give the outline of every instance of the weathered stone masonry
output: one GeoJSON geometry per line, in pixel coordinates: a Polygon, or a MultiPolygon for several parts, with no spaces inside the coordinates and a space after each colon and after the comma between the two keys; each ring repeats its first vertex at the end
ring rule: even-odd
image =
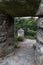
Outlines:
{"type": "Polygon", "coordinates": [[[35,55],[36,65],[43,65],[43,18],[39,18],[38,20],[37,27],[38,28],[37,31],[37,39],[36,48],[35,55]]]}
{"type": "Polygon", "coordinates": [[[6,25],[7,25],[6,21],[6,17],[4,15],[0,15],[0,57],[2,57],[6,56],[6,55],[14,50],[14,44],[13,46],[14,42],[14,34],[13,36],[14,32],[14,28],[13,30],[14,26],[12,24],[9,28],[8,26],[8,29],[6,29],[6,25]]]}

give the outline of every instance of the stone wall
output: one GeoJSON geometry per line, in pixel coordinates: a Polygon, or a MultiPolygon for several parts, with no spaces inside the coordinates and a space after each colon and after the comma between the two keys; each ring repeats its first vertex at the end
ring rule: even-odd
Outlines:
{"type": "Polygon", "coordinates": [[[14,25],[11,25],[11,27],[6,30],[5,23],[7,22],[3,19],[4,17],[2,17],[2,21],[0,20],[0,22],[2,22],[2,24],[0,24],[0,57],[3,57],[10,53],[14,50],[14,25]],[[3,22],[2,21],[3,21],[3,22]]]}
{"type": "Polygon", "coordinates": [[[36,14],[37,15],[43,15],[43,0],[41,0],[39,8],[36,14]]]}
{"type": "Polygon", "coordinates": [[[37,33],[37,39],[36,48],[35,55],[36,65],[43,65],[43,18],[39,18],[38,20],[37,27],[38,28],[37,33]]]}

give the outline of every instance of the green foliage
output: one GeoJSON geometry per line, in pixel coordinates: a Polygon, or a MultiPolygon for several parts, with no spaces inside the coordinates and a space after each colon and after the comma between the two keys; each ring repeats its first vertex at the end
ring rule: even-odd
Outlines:
{"type": "Polygon", "coordinates": [[[17,36],[17,41],[23,41],[24,39],[24,37],[19,36],[18,38],[17,36]]]}
{"type": "Polygon", "coordinates": [[[25,34],[27,37],[25,38],[36,39],[36,31],[32,30],[28,30],[25,34]]]}
{"type": "Polygon", "coordinates": [[[36,39],[36,36],[24,36],[28,39],[28,38],[31,39],[36,39]]]}
{"type": "Polygon", "coordinates": [[[28,36],[30,36],[35,38],[37,27],[36,23],[38,22],[33,18],[33,17],[27,20],[25,19],[21,19],[20,17],[16,19],[16,34],[18,30],[18,29],[23,28],[24,30],[25,37],[26,36],[30,37],[28,36]]]}
{"type": "Polygon", "coordinates": [[[33,30],[36,31],[37,27],[36,25],[37,21],[33,18],[31,18],[27,20],[18,18],[17,20],[16,18],[16,31],[18,31],[18,29],[22,28],[26,31],[24,32],[27,32],[28,28],[33,30]]]}
{"type": "Polygon", "coordinates": [[[36,35],[36,31],[32,30],[30,30],[26,32],[26,35],[28,35],[32,36],[36,35]]]}
{"type": "Polygon", "coordinates": [[[36,30],[37,28],[36,23],[38,22],[34,20],[36,19],[32,18],[30,18],[27,22],[27,27],[29,27],[31,29],[36,30]]]}
{"type": "Polygon", "coordinates": [[[16,16],[22,16],[35,15],[36,12],[39,6],[41,0],[25,0],[27,1],[23,0],[24,1],[20,0],[8,0],[10,1],[3,0],[3,2],[0,2],[0,13],[8,14],[16,16]]]}

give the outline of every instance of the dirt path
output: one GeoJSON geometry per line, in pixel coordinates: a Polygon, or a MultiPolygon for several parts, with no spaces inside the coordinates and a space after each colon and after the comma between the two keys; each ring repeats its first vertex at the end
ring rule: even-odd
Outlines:
{"type": "Polygon", "coordinates": [[[32,44],[37,42],[35,40],[31,40],[27,39],[23,42],[20,42],[19,44],[20,48],[16,49],[15,50],[15,54],[11,55],[8,57],[6,57],[3,61],[3,63],[0,63],[0,65],[35,65],[34,59],[35,57],[34,53],[34,49],[32,48],[32,44]]]}

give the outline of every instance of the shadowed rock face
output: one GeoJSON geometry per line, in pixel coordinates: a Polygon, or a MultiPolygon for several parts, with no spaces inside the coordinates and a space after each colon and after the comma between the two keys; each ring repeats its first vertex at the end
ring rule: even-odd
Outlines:
{"type": "Polygon", "coordinates": [[[36,54],[35,52],[36,58],[36,64],[39,65],[43,65],[43,17],[38,19],[37,28],[38,28],[37,31],[37,39],[36,50],[36,54]]]}
{"type": "Polygon", "coordinates": [[[39,29],[37,32],[37,38],[43,45],[43,30],[39,29]]]}
{"type": "Polygon", "coordinates": [[[35,13],[36,13],[40,3],[40,0],[10,0],[12,1],[8,1],[4,3],[5,2],[0,3],[1,8],[0,6],[0,12],[6,13],[11,15],[18,16],[22,16],[35,15],[35,13]],[[3,7],[3,5],[4,5],[4,6],[3,7]]]}
{"type": "Polygon", "coordinates": [[[43,18],[40,18],[38,21],[37,25],[39,25],[37,26],[43,28],[43,18]]]}
{"type": "Polygon", "coordinates": [[[8,22],[6,23],[5,17],[3,17],[0,19],[0,57],[3,57],[5,56],[14,50],[14,25],[13,24],[11,25],[11,22],[9,23],[10,20],[8,20],[8,22]],[[7,23],[10,24],[10,26],[9,25],[7,25],[7,23]],[[6,25],[8,26],[6,27],[6,25]],[[4,18],[4,19],[3,19],[4,18]]]}
{"type": "Polygon", "coordinates": [[[39,8],[36,15],[43,15],[43,0],[41,0],[39,8]]]}

